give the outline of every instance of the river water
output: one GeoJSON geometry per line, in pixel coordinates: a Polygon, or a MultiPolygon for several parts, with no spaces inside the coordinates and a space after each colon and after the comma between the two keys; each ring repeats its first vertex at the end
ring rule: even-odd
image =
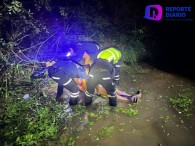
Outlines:
{"type": "MultiPolygon", "coordinates": [[[[119,112],[113,112],[111,109],[107,114],[106,109],[102,110],[101,105],[94,105],[87,109],[89,114],[88,119],[89,123],[83,126],[81,130],[76,130],[82,122],[83,114],[81,116],[77,117],[71,121],[70,127],[72,127],[73,131],[69,145],[80,146],[151,146],[195,146],[195,140],[194,136],[195,132],[195,112],[194,107],[191,113],[193,115],[188,118],[185,115],[178,112],[172,107],[169,101],[169,97],[176,97],[184,91],[192,94],[189,96],[193,101],[195,93],[195,86],[194,82],[187,78],[163,71],[150,67],[144,67],[136,71],[130,71],[130,68],[127,68],[121,72],[121,81],[118,88],[129,93],[141,90],[142,94],[142,97],[137,104],[125,102],[118,102],[118,107],[125,108],[132,108],[138,111],[137,115],[132,116],[119,112]],[[99,116],[90,115],[90,113],[95,113],[99,116]],[[102,111],[106,113],[98,115],[102,111]]],[[[61,136],[61,143],[68,135],[70,137],[66,130],[61,136]]]]}
{"type": "MultiPolygon", "coordinates": [[[[121,114],[111,113],[107,116],[103,116],[97,120],[95,120],[94,125],[87,125],[86,128],[76,134],[77,138],[75,141],[75,146],[119,146],[156,146],[160,145],[165,146],[195,146],[194,130],[195,117],[194,115],[195,111],[193,108],[192,114],[193,114],[190,118],[186,118],[184,115],[180,114],[169,105],[168,98],[176,96],[184,90],[193,94],[189,97],[193,98],[195,94],[195,84],[189,79],[173,74],[161,71],[154,68],[143,68],[135,74],[121,72],[121,80],[119,88],[129,93],[133,91],[140,90],[142,91],[142,97],[138,104],[136,105],[136,109],[138,109],[138,115],[134,116],[129,116],[125,114],[121,114]],[[106,128],[108,129],[107,134],[101,137],[99,133],[101,129],[106,128]]],[[[129,103],[122,103],[120,102],[118,106],[125,107],[129,103]]]]}

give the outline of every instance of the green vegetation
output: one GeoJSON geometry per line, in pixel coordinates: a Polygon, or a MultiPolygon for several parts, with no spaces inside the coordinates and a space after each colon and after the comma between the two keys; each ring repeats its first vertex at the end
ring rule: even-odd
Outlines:
{"type": "Polygon", "coordinates": [[[31,145],[39,143],[41,141],[49,139],[54,139],[57,137],[57,133],[61,124],[65,119],[63,118],[66,118],[67,114],[63,109],[63,105],[57,104],[56,102],[46,103],[43,104],[42,101],[41,101],[43,97],[38,98],[36,97],[31,97],[28,99],[23,99],[21,94],[9,94],[9,98],[13,98],[10,101],[5,103],[4,106],[5,114],[1,115],[1,119],[0,123],[2,128],[1,129],[1,135],[3,139],[1,139],[1,142],[12,143],[14,143],[22,145],[31,145]]]}
{"type": "Polygon", "coordinates": [[[178,94],[178,95],[174,97],[170,97],[169,100],[170,103],[172,108],[174,108],[178,113],[184,115],[182,116],[188,117],[192,116],[192,111],[193,105],[192,107],[193,101],[191,97],[191,92],[187,91],[184,91],[178,94]]]}
{"type": "Polygon", "coordinates": [[[138,111],[135,106],[134,108],[130,103],[127,108],[122,107],[118,107],[114,110],[117,112],[125,114],[129,116],[136,116],[138,113],[138,111]]]}
{"type": "Polygon", "coordinates": [[[163,116],[159,117],[163,120],[164,123],[171,121],[171,120],[170,116],[166,115],[168,116],[163,116]]]}
{"type": "MultiPolygon", "coordinates": [[[[57,140],[59,137],[58,133],[62,133],[62,129],[66,129],[67,133],[69,130],[70,137],[68,136],[66,141],[63,141],[63,143],[68,143],[68,145],[74,145],[74,136],[71,136],[75,130],[68,127],[68,122],[72,122],[71,121],[64,109],[64,106],[59,103],[52,101],[45,100],[46,97],[31,97],[28,99],[23,99],[21,94],[15,95],[9,94],[9,97],[12,97],[13,100],[8,103],[4,104],[5,114],[1,115],[1,119],[0,123],[2,128],[1,133],[2,138],[1,139],[1,143],[13,144],[20,145],[38,145],[46,141],[50,140],[57,140]]],[[[101,113],[97,109],[97,112],[90,112],[89,115],[90,118],[95,120],[95,121],[105,116],[105,114],[110,117],[111,111],[105,106],[101,113]]],[[[116,111],[130,116],[134,116],[138,114],[138,111],[133,109],[128,106],[123,108],[117,108],[116,111]]],[[[98,133],[98,137],[111,136],[113,128],[115,127],[111,126],[109,127],[105,127],[101,129],[98,133]]],[[[79,116],[86,111],[85,107],[78,105],[73,109],[74,113],[71,117],[79,116]]],[[[91,126],[95,125],[95,122],[89,121],[87,125],[91,126]]]]}
{"type": "Polygon", "coordinates": [[[108,127],[104,127],[98,131],[98,137],[101,137],[102,138],[106,136],[110,136],[111,138],[112,134],[113,130],[114,130],[114,126],[106,126],[108,127]]]}
{"type": "MultiPolygon", "coordinates": [[[[71,1],[59,3],[53,0],[42,0],[28,1],[28,3],[23,3],[23,1],[11,0],[5,0],[0,5],[0,75],[0,109],[1,145],[38,145],[43,143],[48,140],[53,140],[58,139],[61,129],[66,129],[70,134],[64,139],[59,141],[70,146],[74,145],[75,140],[73,134],[67,125],[67,115],[62,104],[56,103],[54,99],[42,93],[42,88],[48,84],[47,79],[38,79],[35,81],[31,81],[31,75],[35,70],[39,70],[42,66],[43,61],[52,58],[45,55],[58,53],[62,53],[64,44],[70,44],[81,40],[94,41],[100,44],[101,48],[112,46],[118,46],[122,51],[124,58],[124,63],[131,65],[135,65],[146,56],[147,52],[142,40],[146,37],[148,30],[142,23],[135,23],[140,18],[129,16],[126,12],[130,10],[135,10],[132,4],[127,4],[125,9],[120,5],[116,5],[111,1],[111,6],[104,6],[101,0],[90,1],[86,0],[78,1],[78,4],[71,1]],[[29,94],[29,98],[24,100],[23,95],[29,94]],[[114,12],[114,17],[108,16],[114,12]],[[127,20],[121,25],[122,20],[127,20]],[[116,12],[116,9],[120,10],[120,13],[116,12]],[[104,11],[109,8],[108,12],[104,11]]],[[[97,113],[90,113],[89,116],[97,120],[103,116],[108,116],[111,110],[102,106],[97,113]]],[[[130,116],[135,116],[139,112],[131,107],[126,109],[118,108],[115,112],[126,114],[130,116]]],[[[80,116],[86,109],[81,106],[74,107],[74,116],[80,116]]],[[[111,134],[112,127],[100,131],[100,135],[111,134]]],[[[94,123],[89,121],[91,127],[94,123]]]]}

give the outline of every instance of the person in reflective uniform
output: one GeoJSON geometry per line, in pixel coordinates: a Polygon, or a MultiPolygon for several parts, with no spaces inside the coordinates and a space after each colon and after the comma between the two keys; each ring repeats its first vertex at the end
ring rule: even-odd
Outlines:
{"type": "Polygon", "coordinates": [[[87,75],[84,68],[78,64],[69,60],[66,61],[56,61],[58,62],[52,61],[46,62],[46,66],[48,69],[48,74],[54,81],[58,83],[58,86],[56,98],[57,101],[63,102],[61,98],[60,98],[63,93],[63,88],[66,88],[70,93],[70,98],[69,102],[70,106],[75,106],[77,103],[80,92],[79,87],[78,87],[76,82],[75,79],[86,79],[87,77],[87,75]]]}
{"type": "Polygon", "coordinates": [[[112,106],[116,107],[117,105],[116,89],[114,81],[115,73],[115,69],[113,65],[107,61],[103,59],[98,59],[94,61],[94,62],[91,66],[91,67],[88,78],[87,79],[87,89],[85,93],[85,105],[88,106],[92,104],[92,99],[95,92],[95,88],[100,84],[101,85],[105,88],[108,96],[109,101],[109,105],[112,106]]]}
{"type": "Polygon", "coordinates": [[[106,49],[101,51],[97,56],[97,59],[102,59],[107,61],[113,65],[115,69],[115,74],[114,81],[117,86],[119,84],[120,76],[120,69],[122,60],[121,59],[122,56],[120,51],[114,47],[110,47],[106,49]]]}
{"type": "Polygon", "coordinates": [[[81,41],[77,43],[71,46],[73,47],[69,48],[70,50],[70,56],[71,60],[72,60],[81,64],[82,65],[88,65],[90,66],[96,58],[98,53],[99,53],[100,49],[99,45],[98,44],[94,42],[85,41],[81,41]]]}

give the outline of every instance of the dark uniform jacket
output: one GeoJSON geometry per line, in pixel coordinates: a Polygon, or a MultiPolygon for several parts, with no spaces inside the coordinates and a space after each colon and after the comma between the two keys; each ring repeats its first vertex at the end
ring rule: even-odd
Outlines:
{"type": "Polygon", "coordinates": [[[87,75],[84,68],[81,66],[77,64],[76,63],[69,60],[70,61],[59,61],[52,66],[48,68],[49,77],[50,77],[59,84],[60,84],[64,85],[62,84],[66,83],[66,79],[75,78],[79,78],[86,79],[87,77],[87,75]]]}

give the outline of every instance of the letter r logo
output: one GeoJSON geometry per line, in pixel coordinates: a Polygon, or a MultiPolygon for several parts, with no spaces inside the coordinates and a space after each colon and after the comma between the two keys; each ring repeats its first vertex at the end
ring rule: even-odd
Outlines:
{"type": "Polygon", "coordinates": [[[162,7],[160,5],[156,4],[157,5],[150,5],[146,6],[145,10],[145,14],[144,18],[151,20],[153,20],[157,21],[161,20],[162,16],[162,7]]]}

